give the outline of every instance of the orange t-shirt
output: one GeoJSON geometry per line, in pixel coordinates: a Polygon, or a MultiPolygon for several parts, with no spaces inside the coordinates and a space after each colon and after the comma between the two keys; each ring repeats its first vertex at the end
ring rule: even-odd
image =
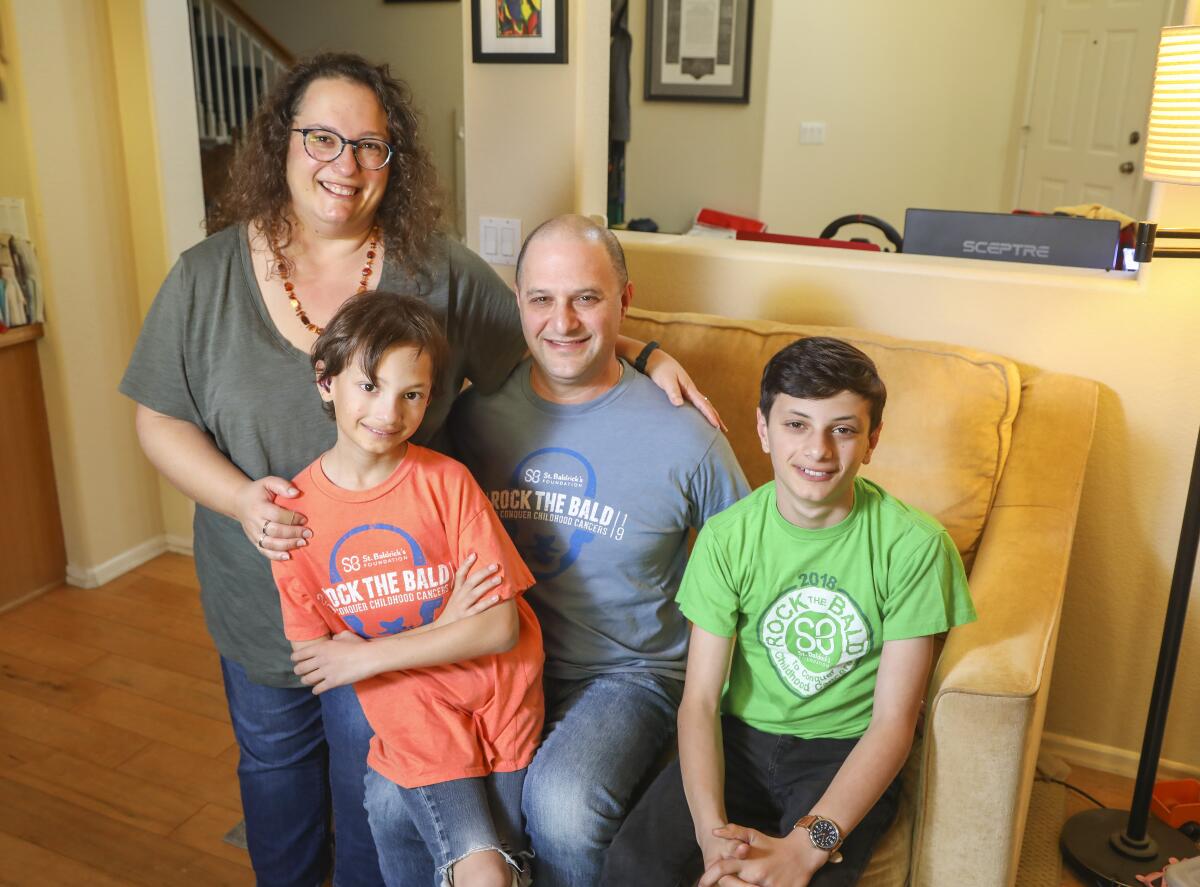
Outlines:
{"type": "Polygon", "coordinates": [[[297,642],[349,630],[368,638],[398,633],[434,621],[449,599],[457,566],[473,551],[479,565],[498,563],[504,577],[497,590],[502,600],[515,599],[520,624],[518,644],[505,653],[440,666],[384,673],[354,684],[365,714],[374,731],[367,763],[380,774],[406,788],[527,767],[540,739],[544,709],[541,681],[543,655],[539,624],[521,593],[535,582],[506,534],[492,508],[464,465],[430,450],[411,445],[404,459],[387,481],[367,491],[337,488],[325,475],[318,459],[293,480],[300,495],[295,508],[306,516],[313,535],[306,547],[293,550],[291,560],[273,562],[272,568],[280,591],[285,636],[297,642]]]}

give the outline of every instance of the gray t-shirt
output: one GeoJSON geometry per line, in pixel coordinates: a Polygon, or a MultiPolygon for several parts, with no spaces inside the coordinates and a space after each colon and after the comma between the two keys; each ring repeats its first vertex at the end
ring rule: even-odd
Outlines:
{"type": "Polygon", "coordinates": [[[649,672],[683,679],[689,625],[673,602],[686,563],[688,532],[748,493],[747,483],[726,438],[691,407],[675,408],[655,385],[622,361],[622,378],[614,388],[586,404],[559,405],[540,398],[532,389],[528,359],[494,395],[470,391],[457,402],[448,424],[457,455],[467,464],[488,496],[538,583],[526,593],[542,625],[548,676],[574,678],[621,672],[649,672]]]}
{"type": "MultiPolygon", "coordinates": [[[[335,424],[322,412],[307,354],[290,344],[272,322],[256,281],[244,225],[223,230],[185,252],[165,280],[148,314],[119,390],[157,412],[194,423],[212,437],[218,449],[251,480],[270,475],[290,478],[332,446],[336,438],[335,424]]],[[[422,295],[446,325],[451,349],[438,391],[414,440],[435,445],[454,396],[468,377],[485,392],[498,388],[525,350],[513,293],[481,259],[457,243],[439,240],[427,274],[415,279],[393,262],[384,261],[378,288],[422,295]]],[[[300,686],[289,659],[290,645],[283,636],[279,600],[268,562],[245,537],[238,522],[197,504],[194,523],[194,549],[207,625],[221,653],[242,665],[254,681],[273,686],[300,686]]]]}

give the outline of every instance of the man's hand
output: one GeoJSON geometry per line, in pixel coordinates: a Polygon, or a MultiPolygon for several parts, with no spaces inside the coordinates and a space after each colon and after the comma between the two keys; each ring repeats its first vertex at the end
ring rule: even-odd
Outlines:
{"type": "Polygon", "coordinates": [[[698,409],[710,424],[723,431],[728,431],[716,409],[707,398],[703,396],[689,375],[679,362],[659,348],[652,353],[646,363],[646,375],[665,393],[672,404],[679,406],[683,404],[685,399],[698,409]]]}
{"type": "Polygon", "coordinates": [[[456,621],[484,612],[499,602],[499,595],[490,592],[500,584],[503,578],[498,565],[494,563],[470,572],[477,560],[476,554],[472,552],[464,560],[456,572],[453,589],[449,600],[434,622],[440,626],[448,625],[456,621]]]}
{"type": "Polygon", "coordinates": [[[293,652],[291,658],[294,663],[294,671],[315,695],[374,676],[378,672],[372,668],[370,660],[371,644],[353,632],[344,631],[334,636],[308,643],[293,652]]]}
{"type": "Polygon", "coordinates": [[[774,838],[754,829],[731,823],[712,831],[715,838],[742,845],[745,849],[710,864],[698,883],[698,887],[806,887],[817,870],[829,860],[829,853],[818,849],[803,835],[794,833],[785,838],[774,838]]]}

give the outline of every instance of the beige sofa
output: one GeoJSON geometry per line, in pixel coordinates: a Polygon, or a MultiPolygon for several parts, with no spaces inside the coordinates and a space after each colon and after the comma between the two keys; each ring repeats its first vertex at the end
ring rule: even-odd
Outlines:
{"type": "Polygon", "coordinates": [[[879,847],[862,885],[1014,885],[1050,681],[1065,581],[1096,409],[1098,385],[1082,379],[1021,366],[1005,358],[953,345],[896,339],[856,329],[798,326],[688,314],[666,314],[632,309],[622,331],[644,340],[656,340],[687,367],[729,425],[729,437],[753,487],[770,479],[770,467],[753,430],[761,367],[777,350],[801,335],[834,335],[854,343],[874,359],[889,390],[881,442],[864,474],[900,497],[936,515],[950,531],[967,565],[979,621],[951,632],[935,664],[923,727],[906,769],[906,795],[897,821],[879,847]]]}

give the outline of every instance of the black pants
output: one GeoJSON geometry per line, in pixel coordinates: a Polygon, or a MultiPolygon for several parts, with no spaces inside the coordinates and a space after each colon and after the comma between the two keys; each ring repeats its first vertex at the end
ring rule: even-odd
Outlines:
{"type": "MultiPolygon", "coordinates": [[[[725,806],[731,821],[776,836],[786,836],[800,817],[807,815],[830,783],[858,740],[807,739],[763,733],[728,715],[722,718],[725,764],[725,806]]],[[[691,887],[703,872],[703,861],[683,789],[678,759],[657,777],[620,829],[608,852],[601,884],[628,887],[691,887]]],[[[899,776],[842,845],[843,863],[825,865],[813,876],[810,887],[850,887],[858,882],[873,849],[894,818],[898,803],[900,784],[899,776]]]]}

